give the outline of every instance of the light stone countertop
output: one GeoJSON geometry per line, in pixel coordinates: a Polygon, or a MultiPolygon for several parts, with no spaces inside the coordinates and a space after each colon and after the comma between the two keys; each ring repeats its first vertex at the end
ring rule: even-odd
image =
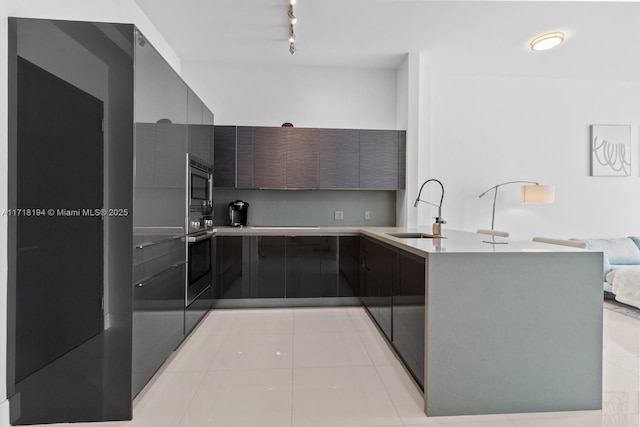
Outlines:
{"type": "Polygon", "coordinates": [[[515,240],[458,230],[444,229],[442,238],[403,238],[392,236],[387,233],[421,233],[428,236],[432,236],[430,226],[413,228],[399,227],[334,227],[322,226],[316,227],[294,226],[290,227],[284,226],[266,227],[248,226],[242,227],[216,226],[218,236],[351,236],[364,235],[425,258],[429,255],[453,253],[522,253],[551,252],[583,252],[587,250],[523,240],[515,240]]]}

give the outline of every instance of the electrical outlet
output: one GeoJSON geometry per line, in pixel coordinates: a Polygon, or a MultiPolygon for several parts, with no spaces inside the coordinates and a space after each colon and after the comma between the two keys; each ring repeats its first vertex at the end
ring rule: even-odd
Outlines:
{"type": "Polygon", "coordinates": [[[370,215],[370,211],[365,211],[364,214],[364,218],[365,220],[369,220],[371,219],[370,215]]]}
{"type": "Polygon", "coordinates": [[[334,211],[334,220],[343,220],[344,218],[344,212],[342,211],[334,211]]]}

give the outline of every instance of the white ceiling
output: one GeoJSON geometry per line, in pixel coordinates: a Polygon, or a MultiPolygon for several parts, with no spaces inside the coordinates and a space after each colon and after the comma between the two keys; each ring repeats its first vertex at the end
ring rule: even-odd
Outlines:
{"type": "Polygon", "coordinates": [[[196,61],[208,61],[361,67],[396,68],[407,52],[424,52],[435,67],[449,71],[484,73],[527,73],[552,77],[594,78],[640,80],[640,2],[482,1],[378,0],[299,0],[294,9],[299,21],[296,27],[298,53],[292,56],[288,51],[287,0],[135,0],[185,63],[196,61]],[[555,50],[535,53],[528,50],[528,41],[535,36],[551,30],[565,31],[567,41],[555,50]]]}

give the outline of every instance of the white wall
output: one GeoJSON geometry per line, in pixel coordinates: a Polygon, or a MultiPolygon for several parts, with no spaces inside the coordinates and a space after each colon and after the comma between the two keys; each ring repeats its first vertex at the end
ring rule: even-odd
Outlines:
{"type": "Polygon", "coordinates": [[[556,186],[556,202],[550,205],[520,204],[520,185],[512,185],[501,188],[498,197],[495,228],[511,232],[512,237],[529,239],[537,235],[563,238],[574,237],[614,237],[640,234],[640,163],[638,135],[640,120],[640,82],[632,82],[497,76],[472,76],[434,73],[431,82],[431,117],[433,146],[431,157],[434,173],[442,178],[448,193],[445,199],[444,215],[449,221],[448,227],[473,231],[490,227],[492,193],[479,200],[478,195],[493,185],[510,180],[531,180],[556,186]],[[590,177],[590,124],[629,124],[632,129],[632,176],[623,178],[590,177]]]}
{"type": "Polygon", "coordinates": [[[182,65],[184,79],[215,114],[215,124],[220,125],[280,126],[284,122],[291,122],[297,127],[314,127],[396,129],[396,72],[392,69],[372,69],[350,68],[285,66],[246,64],[201,63],[184,61],[182,65]]]}

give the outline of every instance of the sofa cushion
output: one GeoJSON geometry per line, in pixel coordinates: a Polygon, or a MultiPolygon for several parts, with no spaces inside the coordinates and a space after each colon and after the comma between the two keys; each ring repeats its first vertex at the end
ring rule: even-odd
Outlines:
{"type": "Polygon", "coordinates": [[[640,236],[629,236],[630,239],[634,242],[636,246],[640,249],[640,236]]]}
{"type": "Polygon", "coordinates": [[[605,274],[611,269],[610,265],[621,265],[640,264],[640,250],[631,238],[613,238],[611,239],[576,239],[586,243],[588,249],[600,251],[604,251],[604,268],[605,274]]]}

